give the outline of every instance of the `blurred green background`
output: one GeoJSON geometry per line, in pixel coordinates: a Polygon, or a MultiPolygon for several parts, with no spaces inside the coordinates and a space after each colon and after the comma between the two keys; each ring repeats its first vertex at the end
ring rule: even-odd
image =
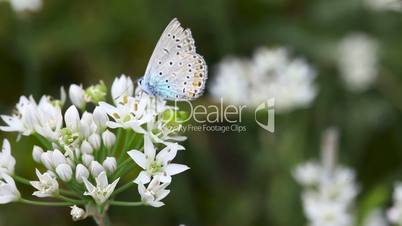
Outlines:
{"type": "MultiPolygon", "coordinates": [[[[204,56],[210,68],[210,77],[214,76],[215,65],[226,55],[250,56],[258,46],[288,46],[297,56],[303,56],[317,69],[319,94],[310,108],[276,116],[276,133],[272,134],[260,128],[254,122],[253,114],[246,120],[247,133],[206,133],[186,134],[189,138],[185,145],[188,149],[180,155],[178,161],[190,166],[191,170],[176,177],[171,186],[172,192],[166,200],[166,206],[158,209],[144,207],[134,208],[111,208],[111,218],[115,225],[176,225],[243,226],[252,225],[289,226],[305,224],[300,201],[300,189],[291,177],[291,170],[296,164],[311,158],[318,159],[320,154],[320,137],[323,130],[334,125],[340,128],[340,161],[356,170],[361,190],[357,201],[358,217],[363,218],[369,209],[375,206],[386,206],[390,204],[393,182],[402,178],[402,63],[402,15],[394,12],[374,12],[366,9],[361,1],[353,0],[206,0],[202,1],[184,0],[123,0],[115,1],[102,0],[84,1],[72,0],[68,1],[45,1],[40,11],[23,15],[15,13],[7,2],[0,2],[0,113],[10,113],[19,96],[32,94],[37,98],[44,93],[57,96],[61,85],[68,87],[72,82],[87,85],[103,80],[110,85],[114,78],[122,73],[137,78],[142,75],[155,45],[162,31],[172,18],[177,17],[185,27],[191,27],[198,52],[204,56]],[[342,37],[354,31],[365,32],[378,40],[381,47],[379,77],[374,87],[366,92],[358,94],[347,91],[340,80],[332,49],[342,37]]],[[[68,208],[52,208],[27,206],[20,204],[0,205],[0,226],[39,225],[95,225],[90,219],[75,223],[71,219],[68,208]]],[[[25,138],[22,142],[12,144],[17,161],[17,173],[33,178],[33,164],[30,140],[25,138]]],[[[137,191],[125,193],[126,199],[134,200],[138,199],[137,191]]],[[[26,195],[33,191],[21,184],[20,188],[26,195]]],[[[2,133],[0,137],[8,137],[15,141],[16,137],[2,133]]],[[[199,102],[209,102],[207,93],[199,102]]]]}

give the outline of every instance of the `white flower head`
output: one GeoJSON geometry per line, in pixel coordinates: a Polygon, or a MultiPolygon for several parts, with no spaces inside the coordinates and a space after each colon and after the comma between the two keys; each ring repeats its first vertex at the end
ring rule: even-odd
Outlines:
{"type": "Polygon", "coordinates": [[[138,191],[141,197],[141,199],[144,204],[159,208],[164,205],[164,203],[160,201],[165,198],[170,192],[171,191],[166,189],[166,188],[169,184],[169,182],[161,182],[160,177],[156,176],[152,180],[146,188],[143,183],[139,183],[138,186],[138,191]]]}
{"type": "Polygon", "coordinates": [[[35,162],[40,163],[41,163],[41,156],[43,153],[44,152],[42,148],[38,146],[34,145],[36,146],[33,147],[32,156],[35,162]]]}
{"type": "Polygon", "coordinates": [[[33,187],[38,190],[33,193],[33,195],[38,197],[41,198],[48,197],[52,197],[58,194],[59,190],[59,185],[56,179],[48,172],[46,172],[42,174],[36,168],[36,173],[39,180],[40,181],[32,181],[30,182],[33,187]]]}
{"type": "Polygon", "coordinates": [[[72,217],[73,221],[77,221],[85,219],[87,216],[87,214],[84,209],[80,208],[75,205],[70,207],[71,208],[71,212],[70,213],[72,217]]]}
{"type": "Polygon", "coordinates": [[[16,106],[16,112],[13,116],[2,115],[1,117],[8,126],[1,126],[0,130],[8,132],[17,132],[25,136],[29,136],[35,132],[44,137],[52,141],[57,140],[63,123],[63,118],[61,112],[60,106],[54,104],[49,96],[43,96],[40,100],[38,105],[32,97],[28,97],[22,96],[16,106]]]}
{"type": "Polygon", "coordinates": [[[107,115],[100,107],[96,107],[94,110],[93,115],[93,119],[98,128],[98,132],[99,132],[103,131],[106,127],[106,124],[109,120],[107,115]]]}
{"type": "Polygon", "coordinates": [[[16,187],[15,183],[12,177],[4,173],[3,172],[0,176],[1,177],[0,182],[0,204],[4,204],[12,202],[19,200],[21,196],[20,193],[16,187]]]}
{"type": "Polygon", "coordinates": [[[89,172],[89,171],[84,165],[80,164],[78,164],[76,168],[75,175],[76,180],[80,183],[84,182],[83,181],[83,178],[88,178],[90,173],[89,172]]]}
{"type": "Polygon", "coordinates": [[[296,167],[296,169],[293,173],[294,178],[295,178],[298,183],[304,186],[311,186],[318,185],[321,179],[322,168],[318,163],[314,162],[307,162],[296,167]]]}
{"type": "Polygon", "coordinates": [[[245,60],[238,59],[231,57],[223,60],[219,65],[217,71],[217,75],[214,79],[210,84],[210,89],[212,96],[216,101],[220,101],[221,97],[224,102],[235,104],[239,105],[248,103],[249,96],[247,95],[250,91],[250,86],[249,82],[250,70],[251,65],[245,60]]]}
{"type": "Polygon", "coordinates": [[[113,129],[118,128],[131,129],[138,133],[144,134],[146,132],[141,126],[152,120],[154,117],[155,112],[148,109],[152,105],[150,100],[145,93],[141,97],[131,97],[125,96],[114,106],[104,102],[99,102],[99,107],[110,116],[113,120],[107,122],[107,126],[113,129]]]}
{"type": "Polygon", "coordinates": [[[2,150],[0,153],[0,173],[13,174],[14,172],[16,162],[15,158],[11,155],[11,147],[9,141],[6,139],[4,139],[3,142],[2,150]]]}
{"type": "Polygon", "coordinates": [[[98,205],[100,205],[107,201],[113,192],[120,178],[117,179],[111,184],[108,183],[108,179],[105,171],[104,171],[98,175],[95,179],[96,183],[96,186],[95,186],[89,182],[86,178],[83,178],[83,180],[87,190],[84,194],[92,197],[98,205]]]}
{"type": "Polygon", "coordinates": [[[92,176],[95,177],[96,177],[101,173],[105,171],[105,169],[99,162],[94,160],[94,161],[91,162],[89,166],[90,171],[92,176]]]}
{"type": "Polygon", "coordinates": [[[387,219],[392,223],[398,225],[402,225],[402,183],[397,183],[394,188],[393,199],[393,206],[387,210],[387,219]]]}
{"type": "Polygon", "coordinates": [[[144,153],[140,151],[136,150],[132,150],[128,152],[129,156],[143,169],[135,180],[135,183],[141,183],[146,184],[150,182],[152,176],[159,176],[162,182],[171,182],[171,176],[178,174],[189,169],[189,167],[185,165],[172,163],[171,162],[175,157],[178,151],[167,147],[162,150],[157,154],[154,146],[151,141],[149,136],[144,136],[144,153]]]}
{"type": "Polygon", "coordinates": [[[115,143],[116,141],[116,135],[108,130],[107,130],[102,133],[102,139],[104,144],[106,148],[111,149],[115,143]]]}
{"type": "Polygon", "coordinates": [[[342,77],[348,89],[355,92],[359,92],[367,90],[375,81],[378,75],[378,46],[376,41],[367,35],[359,33],[355,33],[349,35],[342,39],[339,45],[338,49],[339,53],[338,60],[339,68],[342,77]]]}
{"type": "Polygon", "coordinates": [[[402,12],[402,1],[398,0],[366,0],[364,1],[367,7],[373,10],[380,11],[391,11],[402,12]]]}
{"type": "Polygon", "coordinates": [[[117,162],[115,157],[107,157],[104,161],[102,165],[103,165],[104,169],[110,174],[112,174],[116,171],[117,167],[117,162]]]}
{"type": "Polygon", "coordinates": [[[64,163],[59,165],[56,167],[56,172],[57,174],[61,180],[67,182],[71,180],[73,174],[71,166],[68,164],[64,163]]]}
{"type": "Polygon", "coordinates": [[[117,78],[116,77],[112,85],[111,92],[112,97],[115,104],[119,103],[122,99],[125,96],[129,96],[127,97],[133,96],[134,91],[134,87],[133,82],[128,76],[125,76],[124,74],[117,78]]]}
{"type": "Polygon", "coordinates": [[[10,3],[12,7],[15,11],[19,13],[27,11],[31,11],[31,12],[40,10],[40,9],[42,6],[42,0],[10,0],[10,3]]]}
{"type": "Polygon", "coordinates": [[[80,109],[84,109],[86,105],[86,102],[85,91],[82,87],[75,84],[74,84],[70,86],[69,91],[69,96],[71,101],[74,105],[80,109]]]}

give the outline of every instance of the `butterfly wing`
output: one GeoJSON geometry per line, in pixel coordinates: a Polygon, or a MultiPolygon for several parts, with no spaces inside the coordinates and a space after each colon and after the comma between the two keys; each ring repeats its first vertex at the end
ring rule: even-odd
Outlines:
{"type": "Polygon", "coordinates": [[[204,90],[207,77],[207,66],[202,56],[196,53],[196,49],[194,43],[190,30],[182,27],[177,19],[173,19],[166,28],[158,42],[149,62],[144,77],[144,81],[147,81],[147,85],[152,94],[163,98],[163,99],[180,101],[185,100],[191,100],[200,97],[204,90]]]}

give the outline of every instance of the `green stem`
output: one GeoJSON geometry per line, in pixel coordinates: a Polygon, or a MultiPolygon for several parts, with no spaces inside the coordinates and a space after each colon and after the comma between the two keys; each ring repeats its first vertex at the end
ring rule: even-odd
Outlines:
{"type": "Polygon", "coordinates": [[[18,182],[26,185],[31,186],[31,184],[29,180],[19,176],[15,175],[11,176],[18,182]]]}
{"type": "Polygon", "coordinates": [[[70,202],[78,205],[82,205],[85,204],[85,201],[81,200],[73,199],[62,195],[58,195],[57,198],[59,198],[67,202],[70,202]]]}
{"type": "Polygon", "coordinates": [[[116,195],[126,190],[135,185],[135,184],[134,182],[130,182],[126,184],[115,190],[113,195],[115,196],[116,195]]]}
{"type": "Polygon", "coordinates": [[[115,154],[120,145],[122,141],[122,135],[123,129],[121,128],[119,128],[117,132],[117,135],[116,142],[111,152],[111,156],[115,156],[115,154]]]}
{"type": "Polygon", "coordinates": [[[42,136],[40,134],[34,133],[33,135],[44,148],[48,150],[52,150],[52,146],[51,143],[42,136]]]}
{"type": "Polygon", "coordinates": [[[135,206],[141,206],[145,204],[142,202],[132,202],[116,201],[111,201],[110,203],[111,205],[120,206],[132,207],[135,206]]]}
{"type": "Polygon", "coordinates": [[[46,202],[30,200],[25,199],[21,198],[19,201],[26,204],[42,206],[70,206],[74,204],[70,202],[46,202]]]}

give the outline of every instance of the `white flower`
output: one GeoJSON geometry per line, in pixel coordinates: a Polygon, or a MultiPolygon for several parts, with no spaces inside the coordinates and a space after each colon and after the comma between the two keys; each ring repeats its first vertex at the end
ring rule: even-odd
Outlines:
{"type": "Polygon", "coordinates": [[[87,216],[86,211],[81,208],[80,208],[75,205],[70,207],[71,208],[71,212],[70,213],[72,217],[73,221],[76,221],[85,219],[87,216]]]}
{"type": "Polygon", "coordinates": [[[250,79],[250,68],[251,66],[248,61],[243,60],[229,57],[231,58],[224,59],[218,66],[217,74],[210,84],[210,91],[213,97],[216,101],[220,101],[221,98],[225,103],[229,103],[237,105],[246,104],[249,100],[249,96],[247,95],[250,91],[249,89],[251,88],[249,83],[250,79]]]}
{"type": "Polygon", "coordinates": [[[79,113],[77,109],[74,105],[72,105],[66,110],[64,118],[66,125],[67,128],[74,132],[78,132],[80,129],[81,124],[80,117],[79,113]]]}
{"type": "Polygon", "coordinates": [[[177,150],[173,150],[167,147],[162,150],[157,154],[155,149],[149,137],[150,136],[144,136],[144,153],[137,150],[132,150],[128,152],[129,156],[143,169],[135,180],[135,183],[140,183],[147,184],[151,180],[151,176],[160,176],[160,180],[163,182],[171,182],[171,176],[178,174],[190,168],[186,165],[170,163],[177,154],[177,150]]]}
{"type": "Polygon", "coordinates": [[[22,96],[16,106],[16,114],[10,116],[2,115],[1,118],[6,122],[7,126],[0,127],[0,131],[1,130],[8,132],[18,132],[24,136],[28,136],[35,132],[52,141],[57,140],[63,123],[63,118],[61,112],[60,106],[54,105],[49,96],[43,96],[38,105],[32,97],[28,98],[22,96]]]}
{"type": "Polygon", "coordinates": [[[128,76],[125,76],[124,74],[119,77],[120,78],[115,78],[111,88],[111,93],[114,103],[116,104],[120,102],[124,96],[132,96],[134,91],[134,87],[133,82],[128,76]]]}
{"type": "Polygon", "coordinates": [[[89,154],[83,154],[82,157],[82,161],[85,166],[89,167],[91,163],[94,159],[94,156],[89,154]]]}
{"type": "Polygon", "coordinates": [[[16,187],[15,183],[12,177],[4,173],[1,174],[0,187],[0,204],[4,204],[12,202],[19,200],[21,196],[20,193],[16,187]]]}
{"type": "Polygon", "coordinates": [[[96,182],[96,186],[95,186],[89,182],[86,178],[83,178],[87,191],[87,192],[84,193],[84,195],[91,196],[99,206],[100,205],[102,204],[110,197],[114,190],[120,178],[116,179],[112,184],[108,184],[108,180],[106,174],[106,172],[102,172],[95,178],[96,182]]]}
{"type": "Polygon", "coordinates": [[[211,84],[211,93],[215,100],[221,100],[226,104],[233,104],[237,105],[244,104],[250,104],[253,106],[257,106],[272,98],[275,98],[275,108],[277,112],[282,113],[290,111],[294,109],[309,106],[316,96],[317,92],[314,82],[315,76],[315,70],[301,58],[291,58],[288,53],[288,49],[282,48],[271,49],[265,48],[258,48],[252,60],[226,59],[220,64],[216,78],[211,84]]]}
{"type": "Polygon", "coordinates": [[[122,100],[114,106],[104,102],[99,103],[100,108],[110,116],[114,121],[107,121],[107,126],[112,129],[117,128],[131,129],[138,133],[142,133],[142,134],[146,132],[141,126],[146,123],[153,119],[155,112],[147,110],[147,107],[150,106],[150,102],[148,98],[147,99],[145,93],[142,98],[139,99],[132,97],[125,96],[122,100]]]}
{"type": "Polygon", "coordinates": [[[84,165],[80,164],[78,164],[76,168],[75,175],[76,180],[80,183],[84,182],[83,181],[83,178],[86,178],[86,180],[89,176],[89,171],[84,165]]]}
{"type": "Polygon", "coordinates": [[[70,86],[69,91],[69,96],[71,101],[74,105],[80,109],[84,109],[86,105],[86,102],[85,91],[82,87],[75,84],[74,84],[70,86]]]}
{"type": "Polygon", "coordinates": [[[296,167],[296,169],[293,174],[294,177],[298,183],[304,186],[311,186],[318,185],[321,179],[322,169],[322,168],[318,163],[314,162],[307,162],[296,167]]]}
{"type": "Polygon", "coordinates": [[[102,108],[96,107],[93,112],[93,119],[99,130],[99,131],[103,131],[104,128],[106,128],[106,123],[109,121],[108,118],[107,114],[100,109],[102,108]]]}
{"type": "Polygon", "coordinates": [[[251,80],[252,87],[250,95],[255,106],[258,105],[271,98],[275,98],[275,110],[280,113],[287,112],[297,108],[308,107],[315,97],[317,92],[314,82],[316,74],[313,68],[302,58],[291,58],[287,49],[283,48],[273,49],[263,48],[259,48],[254,55],[251,80]]]}
{"type": "Polygon", "coordinates": [[[97,177],[100,174],[105,171],[105,170],[102,165],[98,162],[96,161],[92,161],[89,167],[90,169],[91,174],[93,177],[97,177]]]}
{"type": "Polygon", "coordinates": [[[104,161],[102,165],[103,165],[104,169],[110,174],[114,173],[117,168],[117,163],[116,158],[112,157],[107,157],[104,161]]]}
{"type": "Polygon", "coordinates": [[[11,175],[14,173],[14,172],[16,161],[12,155],[11,154],[11,147],[9,141],[6,139],[4,139],[3,142],[2,150],[0,153],[0,173],[5,173],[11,175]]]}
{"type": "Polygon", "coordinates": [[[102,139],[104,144],[106,148],[111,149],[115,143],[116,139],[116,137],[113,133],[108,130],[107,130],[102,133],[102,139]]]}
{"type": "Polygon", "coordinates": [[[388,10],[393,11],[402,12],[402,1],[398,0],[365,0],[367,7],[373,10],[384,11],[388,10]]]}
{"type": "Polygon", "coordinates": [[[160,201],[165,198],[170,192],[170,190],[166,190],[166,188],[169,184],[169,182],[162,183],[159,177],[154,177],[152,181],[149,184],[147,188],[145,187],[143,183],[139,183],[138,186],[138,191],[141,197],[142,202],[147,205],[149,205],[155,207],[160,207],[164,205],[164,203],[160,201]]]}
{"type": "Polygon", "coordinates": [[[35,145],[33,148],[32,155],[33,158],[35,162],[40,163],[41,163],[41,156],[43,153],[43,149],[40,147],[35,145]]]}
{"type": "Polygon", "coordinates": [[[393,199],[393,205],[387,212],[387,217],[390,222],[397,225],[402,225],[402,183],[397,183],[394,188],[393,199]]]}
{"type": "Polygon", "coordinates": [[[33,193],[33,195],[39,197],[39,198],[50,197],[57,195],[59,190],[59,185],[57,181],[49,172],[44,172],[46,173],[42,174],[36,168],[36,173],[38,177],[39,181],[32,181],[30,182],[32,186],[38,190],[33,193]]]}
{"type": "Polygon", "coordinates": [[[66,182],[70,181],[72,177],[73,172],[72,171],[71,166],[65,163],[61,164],[56,167],[56,172],[60,179],[66,182]]]}
{"type": "Polygon", "coordinates": [[[41,157],[41,161],[44,166],[48,169],[50,170],[54,170],[58,165],[65,163],[67,163],[67,161],[66,157],[57,149],[53,151],[49,151],[42,153],[41,157]]]}
{"type": "Polygon", "coordinates": [[[303,197],[305,214],[309,221],[311,226],[352,226],[352,220],[345,206],[341,203],[331,202],[313,194],[305,194],[303,197]]]}
{"type": "Polygon", "coordinates": [[[10,0],[10,3],[12,7],[16,12],[33,11],[38,11],[42,6],[42,0],[10,0]]]}
{"type": "Polygon", "coordinates": [[[363,226],[388,226],[385,216],[382,210],[380,209],[374,209],[370,211],[368,215],[364,220],[363,226]]]}
{"type": "Polygon", "coordinates": [[[81,147],[81,152],[84,154],[92,154],[93,152],[93,148],[89,142],[85,140],[85,141],[82,142],[81,147]]]}
{"type": "Polygon", "coordinates": [[[338,60],[339,68],[342,77],[348,89],[352,91],[359,92],[363,91],[369,88],[375,81],[378,75],[378,49],[377,42],[370,37],[365,34],[354,33],[349,35],[342,40],[339,44],[338,50],[339,52],[338,60]]]}
{"type": "Polygon", "coordinates": [[[92,146],[95,150],[99,150],[101,146],[101,138],[99,134],[93,133],[95,134],[93,134],[88,137],[88,141],[92,146]]]}

